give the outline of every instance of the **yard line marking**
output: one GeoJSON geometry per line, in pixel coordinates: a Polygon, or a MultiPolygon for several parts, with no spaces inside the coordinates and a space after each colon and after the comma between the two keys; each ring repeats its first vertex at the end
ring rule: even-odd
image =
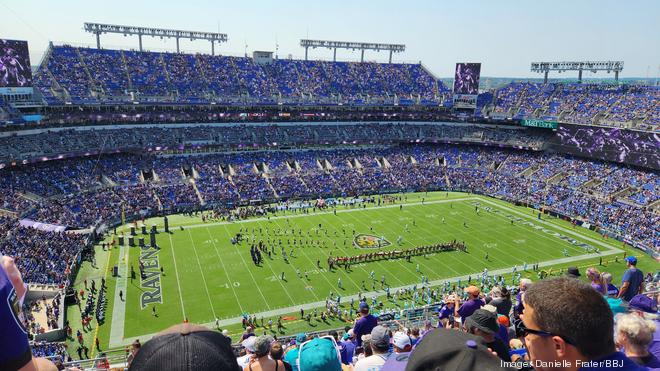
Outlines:
{"type": "MultiPolygon", "coordinates": [[[[240,258],[241,258],[243,264],[250,275],[257,289],[268,309],[268,310],[272,310],[260,287],[255,278],[251,268],[248,266],[240,250],[237,245],[233,244],[232,244],[236,249],[240,258]]],[[[222,226],[224,227],[225,231],[228,236],[231,236],[231,234],[226,226],[226,225],[222,226]]]]}
{"type": "Polygon", "coordinates": [[[198,255],[194,240],[193,241],[192,235],[188,229],[187,233],[188,232],[191,242],[192,242],[193,250],[195,254],[199,269],[202,276],[203,281],[205,290],[210,304],[214,319],[218,317],[217,316],[213,306],[213,303],[208,290],[208,286],[205,277],[198,255]]]}
{"type": "MultiPolygon", "coordinates": [[[[393,259],[394,262],[395,260],[398,264],[400,266],[407,270],[408,270],[408,272],[415,274],[410,270],[398,259],[393,259]]],[[[357,221],[360,225],[364,225],[366,229],[367,228],[369,227],[366,223],[355,217],[351,215],[351,219],[352,218],[357,221]]],[[[404,284],[404,282],[399,279],[395,273],[394,275],[392,275],[400,284],[404,284]]],[[[389,269],[385,268],[387,272],[387,270],[389,269]]],[[[394,205],[397,206],[399,205],[394,205]]]]}
{"type": "MultiPolygon", "coordinates": [[[[255,313],[253,315],[260,317],[266,318],[298,312],[301,308],[305,310],[324,307],[326,301],[319,301],[275,309],[267,312],[255,313]]],[[[619,252],[614,249],[599,254],[593,253],[579,256],[556,259],[539,263],[539,268],[594,258],[604,256],[613,255],[619,252]]],[[[439,286],[445,282],[456,282],[460,279],[464,283],[469,276],[476,276],[483,272],[473,272],[465,275],[430,281],[428,286],[433,287],[439,286]]],[[[125,339],[121,343],[111,344],[114,346],[130,345],[134,340],[139,338],[143,341],[156,335],[158,333],[154,333],[125,339]]],[[[219,327],[225,327],[234,324],[240,324],[243,318],[241,315],[233,318],[227,318],[219,321],[219,327]]],[[[502,268],[488,273],[492,275],[504,275],[512,272],[512,268],[502,268]]],[[[416,284],[412,284],[403,286],[390,288],[393,291],[404,289],[410,289],[416,284]]],[[[382,296],[382,292],[375,291],[363,293],[363,296],[382,296]]],[[[343,300],[358,299],[358,294],[354,294],[341,299],[343,300]]],[[[203,325],[215,328],[215,322],[211,322],[203,325]]]]}
{"type": "MultiPolygon", "coordinates": [[[[460,264],[471,270],[472,265],[468,264],[462,259],[455,257],[451,254],[448,254],[449,257],[456,261],[460,264]]],[[[448,229],[452,231],[452,234],[457,234],[454,231],[458,232],[458,234],[462,234],[460,227],[455,227],[450,224],[444,224],[448,229]]],[[[508,266],[505,261],[497,258],[497,254],[494,254],[493,259],[503,263],[504,266],[508,266]]],[[[472,236],[479,241],[486,243],[486,241],[480,238],[475,235],[472,236]]],[[[473,255],[470,255],[470,257],[474,257],[475,260],[479,258],[473,255]]],[[[496,251],[502,251],[497,248],[494,248],[496,251]]],[[[422,222],[429,223],[428,221],[422,220],[422,222]]],[[[468,252],[470,248],[468,245],[468,252]]],[[[552,256],[549,257],[552,258],[552,256]]]]}
{"type": "MultiPolygon", "coordinates": [[[[554,236],[543,233],[539,231],[534,228],[531,228],[532,233],[540,237],[540,238],[549,240],[555,243],[557,242],[554,236]]],[[[576,251],[579,253],[583,253],[583,250],[578,249],[577,247],[565,241],[564,242],[569,245],[568,248],[572,251],[576,251]]],[[[534,252],[548,256],[551,258],[554,256],[544,253],[543,249],[539,249],[533,248],[534,252]]],[[[495,214],[497,216],[508,221],[511,221],[506,216],[499,213],[486,213],[489,215],[495,214]]],[[[501,232],[495,231],[495,233],[501,234],[501,232]]],[[[508,211],[513,211],[509,208],[507,208],[508,211]]],[[[529,226],[524,226],[528,229],[530,229],[529,226]]],[[[500,251],[497,247],[494,249],[500,251]]]]}
{"type": "MultiPolygon", "coordinates": [[[[295,303],[295,301],[292,297],[289,292],[279,278],[277,280],[282,287],[292,303],[295,303]]],[[[268,264],[269,268],[275,277],[277,277],[277,274],[272,267],[271,262],[268,262],[268,264]]],[[[317,300],[319,299],[313,289],[309,290],[312,294],[317,300]]],[[[298,279],[304,283],[305,286],[309,283],[302,278],[303,277],[298,277],[298,279]]],[[[295,269],[299,269],[292,263],[289,264],[295,269]]],[[[261,228],[261,222],[258,222],[258,224],[261,228]]],[[[266,261],[265,258],[264,261],[266,261]]]]}
{"type": "Polygon", "coordinates": [[[208,227],[206,229],[215,251],[217,256],[220,261],[226,276],[228,285],[231,288],[237,303],[239,306],[241,313],[245,313],[245,312],[236,293],[233,283],[233,282],[229,276],[228,272],[220,255],[216,246],[214,237],[212,236],[208,227]]]}
{"type": "MultiPolygon", "coordinates": [[[[377,264],[387,272],[391,269],[387,266],[383,267],[381,266],[386,265],[381,261],[375,261],[369,263],[375,263],[377,264]]],[[[345,255],[346,256],[353,256],[350,254],[350,250],[348,251],[341,246],[337,245],[342,251],[345,255]]],[[[358,268],[363,270],[365,273],[369,273],[364,267],[364,266],[359,265],[363,263],[357,263],[359,264],[355,264],[358,268]]],[[[331,222],[330,221],[329,225],[336,230],[335,231],[339,232],[339,229],[331,222]]],[[[395,275],[392,276],[401,284],[403,284],[403,282],[395,275]]],[[[384,275],[381,271],[381,276],[384,275]]],[[[350,237],[354,239],[354,236],[350,237]]],[[[352,245],[352,240],[351,242],[351,247],[352,245]]],[[[387,283],[385,284],[389,286],[387,283]]]]}
{"type": "Polygon", "coordinates": [[[595,239],[589,236],[573,231],[562,226],[551,223],[543,219],[538,219],[532,216],[527,215],[519,211],[492,201],[488,199],[480,197],[481,200],[492,205],[502,209],[508,210],[512,213],[522,216],[527,219],[531,219],[535,221],[540,224],[543,224],[549,227],[561,230],[576,237],[584,239],[601,246],[609,249],[609,251],[620,252],[624,251],[608,243],[603,242],[595,239]]]}
{"type": "MultiPolygon", "coordinates": [[[[308,217],[311,215],[318,215],[333,214],[334,210],[326,211],[307,214],[300,213],[298,214],[281,215],[268,217],[254,218],[232,221],[223,221],[198,224],[180,224],[187,228],[202,228],[211,226],[248,223],[256,221],[262,221],[292,218],[308,217]]],[[[454,198],[441,200],[409,203],[403,203],[403,205],[412,206],[426,204],[433,204],[453,202],[458,201],[475,200],[479,199],[475,196],[468,197],[454,198]]],[[[393,205],[374,206],[366,208],[358,208],[337,210],[337,214],[365,211],[370,211],[397,207],[401,204],[391,204],[393,205]]],[[[179,224],[174,225],[178,226],[179,224]]]]}
{"type": "Polygon", "coordinates": [[[182,297],[182,292],[179,279],[178,269],[175,256],[175,251],[173,242],[172,237],[170,232],[167,232],[169,237],[170,245],[172,253],[172,257],[174,262],[175,274],[175,276],[177,280],[177,285],[179,293],[181,307],[182,311],[184,321],[187,317],[185,312],[184,303],[182,297]]]}
{"type": "MultiPolygon", "coordinates": [[[[337,288],[337,284],[332,284],[328,279],[325,274],[320,274],[318,275],[322,276],[329,285],[330,286],[330,290],[335,290],[333,289],[337,288]]],[[[309,258],[304,247],[303,247],[299,249],[302,250],[302,253],[305,257],[312,265],[312,266],[316,266],[313,260],[309,258]]],[[[348,273],[345,273],[346,277],[359,289],[357,290],[361,290],[361,287],[354,281],[352,279],[348,273]]],[[[326,255],[323,251],[324,248],[320,247],[319,246],[319,251],[321,251],[326,259],[330,255],[326,255]]],[[[279,228],[280,226],[279,224],[276,220],[276,224],[279,228]]]]}

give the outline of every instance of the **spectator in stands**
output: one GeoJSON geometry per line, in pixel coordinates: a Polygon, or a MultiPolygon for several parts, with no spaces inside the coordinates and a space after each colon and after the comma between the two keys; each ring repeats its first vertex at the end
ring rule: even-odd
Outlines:
{"type": "MultiPolygon", "coordinates": [[[[406,371],[449,370],[478,370],[482,371],[509,370],[515,370],[511,368],[503,367],[501,360],[494,356],[487,347],[482,338],[459,331],[441,328],[429,332],[419,343],[411,354],[405,367],[406,371]]],[[[390,363],[388,359],[388,367],[390,363]]],[[[403,368],[395,368],[398,370],[403,368]]]]}
{"type": "Polygon", "coordinates": [[[392,341],[393,349],[395,353],[400,353],[409,352],[412,348],[412,342],[410,336],[406,333],[402,331],[398,331],[394,333],[392,341]]]}
{"type": "Polygon", "coordinates": [[[131,364],[138,352],[141,348],[141,344],[139,339],[136,339],[127,351],[129,353],[127,357],[127,365],[130,367],[131,364]]]}
{"type": "Polygon", "coordinates": [[[607,272],[603,272],[601,276],[602,276],[603,281],[606,286],[607,294],[608,297],[612,297],[615,298],[618,296],[619,290],[616,286],[612,284],[613,278],[612,274],[607,272]]]}
{"type": "Polygon", "coordinates": [[[247,325],[246,330],[242,335],[241,338],[241,342],[250,337],[255,336],[253,327],[252,326],[248,326],[247,325]]]}
{"type": "Polygon", "coordinates": [[[379,325],[374,327],[371,334],[370,346],[373,354],[356,362],[354,369],[354,371],[376,371],[380,369],[387,359],[388,357],[390,342],[389,330],[383,326],[379,325]]]}
{"type": "Polygon", "coordinates": [[[353,330],[357,340],[357,345],[360,346],[361,344],[361,336],[367,334],[371,333],[373,329],[377,326],[378,322],[376,317],[369,313],[369,305],[365,302],[360,302],[359,307],[360,317],[356,321],[353,330]]]}
{"type": "MultiPolygon", "coordinates": [[[[410,335],[411,345],[414,346],[419,341],[420,337],[420,330],[418,327],[414,327],[410,330],[409,337],[410,335]]],[[[426,320],[425,325],[426,331],[428,331],[432,328],[431,326],[431,322],[426,320]]]]}
{"type": "Polygon", "coordinates": [[[486,298],[486,302],[491,305],[495,306],[497,309],[497,314],[508,316],[511,310],[512,306],[511,295],[506,287],[495,286],[491,290],[490,295],[486,298]]]}
{"type": "Polygon", "coordinates": [[[331,336],[324,336],[312,339],[300,345],[298,367],[300,371],[340,371],[345,369],[342,365],[339,352],[337,348],[337,344],[331,336]]]}
{"type": "Polygon", "coordinates": [[[581,367],[595,369],[640,370],[642,369],[623,354],[616,351],[613,336],[613,315],[605,299],[588,285],[578,280],[567,277],[540,280],[527,290],[524,296],[524,311],[522,315],[524,337],[531,360],[535,362],[535,369],[539,371],[556,370],[555,362],[560,362],[560,369],[576,370],[581,367]],[[594,364],[593,362],[620,362],[622,367],[614,368],[603,363],[594,364]]]}
{"type": "Polygon", "coordinates": [[[252,336],[245,338],[241,343],[246,353],[246,354],[237,358],[238,365],[241,369],[248,365],[251,361],[255,352],[255,348],[256,336],[252,336]]]}
{"type": "Polygon", "coordinates": [[[519,283],[519,289],[516,295],[516,304],[514,308],[514,316],[519,316],[523,312],[524,306],[522,298],[523,298],[524,294],[532,285],[532,280],[527,278],[522,278],[519,283]]]}
{"type": "Polygon", "coordinates": [[[22,328],[20,318],[13,308],[22,308],[21,304],[25,296],[27,288],[22,279],[21,274],[13,260],[7,256],[0,256],[0,303],[9,303],[0,306],[0,351],[0,370],[58,370],[52,362],[44,358],[33,358],[26,331],[22,328]]]}
{"type": "Polygon", "coordinates": [[[347,365],[352,364],[356,346],[355,334],[353,329],[349,329],[345,334],[342,340],[339,345],[340,347],[340,351],[342,363],[347,365]]]}
{"type": "Polygon", "coordinates": [[[571,278],[575,278],[578,279],[581,275],[577,267],[568,267],[566,272],[566,276],[571,278]]]}
{"type": "Polygon", "coordinates": [[[287,348],[286,352],[284,356],[284,360],[291,365],[294,371],[298,371],[297,361],[299,354],[299,345],[307,341],[307,337],[305,333],[301,333],[296,336],[295,344],[287,348]]]}
{"type": "Polygon", "coordinates": [[[626,301],[630,301],[634,296],[640,293],[643,287],[644,277],[643,272],[636,268],[637,260],[635,256],[628,256],[626,259],[628,269],[624,273],[622,279],[622,284],[619,291],[618,297],[626,301]]]}
{"type": "Polygon", "coordinates": [[[508,345],[504,343],[502,339],[499,338],[495,335],[500,331],[500,326],[497,319],[497,314],[486,309],[476,309],[463,323],[463,328],[469,333],[483,338],[488,347],[494,351],[503,361],[510,361],[508,345]]]}
{"type": "Polygon", "coordinates": [[[660,361],[656,356],[649,352],[649,346],[653,339],[653,335],[656,329],[656,325],[654,321],[645,319],[634,314],[620,314],[616,316],[615,340],[617,347],[623,350],[626,356],[638,364],[650,368],[660,368],[660,361]]]}
{"type": "Polygon", "coordinates": [[[271,346],[270,355],[271,359],[275,360],[276,361],[282,361],[284,365],[284,367],[286,371],[292,371],[292,365],[287,362],[283,360],[284,350],[283,346],[282,345],[279,341],[274,341],[271,346]]]}
{"type": "Polygon", "coordinates": [[[284,370],[285,368],[283,360],[277,360],[270,358],[271,346],[275,341],[273,337],[269,335],[265,335],[256,337],[254,344],[254,355],[249,364],[243,367],[243,371],[265,371],[284,370]]]}
{"type": "Polygon", "coordinates": [[[372,355],[373,351],[371,345],[371,334],[367,334],[362,336],[362,346],[360,347],[356,347],[357,361],[368,357],[372,355]]]}
{"type": "Polygon", "coordinates": [[[654,321],[656,325],[656,329],[653,338],[649,347],[650,352],[660,359],[660,316],[658,312],[658,305],[657,301],[646,295],[640,294],[633,297],[629,303],[629,308],[630,312],[643,318],[654,321]]]}
{"type": "Polygon", "coordinates": [[[465,319],[474,313],[478,309],[482,307],[485,303],[480,297],[480,289],[475,286],[469,286],[464,290],[468,295],[468,299],[462,304],[460,304],[460,299],[456,295],[455,302],[455,317],[461,317],[461,323],[465,323],[465,319]]]}
{"type": "Polygon", "coordinates": [[[240,370],[233,353],[229,339],[218,332],[209,329],[203,326],[187,323],[172,326],[163,331],[145,343],[135,357],[129,369],[132,370],[240,370]]]}
{"type": "Polygon", "coordinates": [[[591,282],[591,287],[595,289],[598,292],[604,295],[607,293],[607,286],[604,281],[599,271],[595,267],[591,267],[586,270],[587,277],[591,282]]]}

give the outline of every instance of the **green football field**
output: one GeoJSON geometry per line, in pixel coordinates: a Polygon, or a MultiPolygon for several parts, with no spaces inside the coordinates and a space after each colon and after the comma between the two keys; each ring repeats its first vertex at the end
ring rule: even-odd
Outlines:
{"type": "MultiPolygon", "coordinates": [[[[174,215],[169,217],[171,233],[163,233],[163,218],[147,220],[146,225],[157,224],[160,232],[157,236],[158,249],[119,246],[107,251],[97,247],[96,265],[84,264],[74,285],[81,288],[83,280],[107,278],[109,303],[105,322],[84,335],[90,343],[98,336],[102,349],[124,346],[137,338],[145,338],[185,319],[215,327],[215,318],[236,337],[241,331],[240,316],[245,313],[269,320],[283,316],[285,329],[280,334],[315,329],[343,327],[342,319],[304,321],[299,318],[299,309],[323,308],[329,294],[341,295],[344,308],[359,293],[381,298],[386,309],[403,307],[403,301],[386,301],[380,282],[382,275],[393,293],[397,288],[421,284],[423,275],[435,287],[447,280],[466,282],[468,276],[475,277],[486,268],[493,274],[504,275],[510,283],[510,272],[515,265],[524,277],[536,279],[537,273],[531,270],[532,263],[540,263],[543,270],[558,272],[561,267],[598,265],[602,258],[604,266],[600,270],[612,272],[618,281],[624,266],[620,261],[625,250],[630,254],[634,250],[622,247],[620,242],[604,239],[597,233],[545,215],[539,220],[538,211],[509,204],[495,199],[462,193],[409,194],[399,203],[368,204],[366,208],[344,206],[308,214],[282,212],[269,218],[254,218],[238,222],[204,221],[197,217],[174,215]],[[343,268],[328,271],[327,260],[329,256],[351,256],[378,251],[400,250],[453,240],[464,241],[468,252],[452,251],[413,257],[410,262],[400,259],[354,264],[349,272],[343,268]],[[266,254],[260,267],[253,264],[249,250],[253,240],[274,247],[271,259],[266,254]],[[368,240],[382,239],[381,248],[357,246],[357,234],[368,240]],[[246,240],[239,244],[231,244],[231,238],[241,232],[246,240]],[[146,277],[141,279],[139,272],[140,259],[145,266],[146,277]],[[111,277],[110,268],[116,265],[119,270],[119,278],[111,277]],[[135,280],[130,277],[131,265],[137,273],[135,280]],[[282,248],[289,257],[288,262],[283,259],[282,248]],[[528,271],[521,271],[526,262],[528,271]],[[373,270],[375,281],[369,277],[373,270]]],[[[78,308],[72,305],[67,312],[75,331],[78,308]]],[[[640,268],[653,267],[655,262],[637,253],[640,258],[640,268]]],[[[118,233],[129,231],[126,226],[118,229],[118,233]]],[[[117,237],[108,235],[106,241],[117,237]]]]}

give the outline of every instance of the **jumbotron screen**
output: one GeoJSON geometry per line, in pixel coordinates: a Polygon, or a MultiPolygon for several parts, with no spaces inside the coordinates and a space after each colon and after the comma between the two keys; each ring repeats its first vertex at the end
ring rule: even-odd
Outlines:
{"type": "Polygon", "coordinates": [[[455,73],[454,86],[453,90],[454,94],[471,95],[477,95],[478,93],[480,75],[481,63],[457,63],[455,73]]]}
{"type": "Polygon", "coordinates": [[[12,40],[0,39],[0,88],[9,88],[32,87],[32,75],[28,49],[28,45],[27,41],[12,40]]]}
{"type": "Polygon", "coordinates": [[[656,133],[625,130],[614,128],[588,127],[590,126],[560,124],[555,138],[556,144],[562,150],[574,154],[623,163],[660,170],[660,134],[656,133]]]}

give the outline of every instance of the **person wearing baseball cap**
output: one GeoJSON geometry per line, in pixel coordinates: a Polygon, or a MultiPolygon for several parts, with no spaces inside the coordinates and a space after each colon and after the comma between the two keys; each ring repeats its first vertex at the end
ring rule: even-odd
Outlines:
{"type": "Polygon", "coordinates": [[[361,346],[361,336],[370,333],[377,326],[378,322],[376,317],[369,313],[369,305],[365,302],[360,302],[359,307],[360,318],[356,320],[353,330],[356,337],[357,346],[361,346]]]}
{"type": "Polygon", "coordinates": [[[299,354],[299,350],[300,344],[304,343],[307,339],[307,335],[304,333],[300,333],[296,335],[295,344],[288,348],[284,356],[284,361],[288,363],[292,366],[292,371],[298,371],[297,361],[299,354]]]}
{"type": "Polygon", "coordinates": [[[342,340],[339,344],[342,363],[348,365],[352,363],[356,347],[354,329],[349,329],[344,336],[342,340]]]}
{"type": "Polygon", "coordinates": [[[628,269],[624,273],[622,279],[622,284],[619,291],[618,297],[628,302],[636,295],[640,293],[643,288],[644,276],[642,271],[636,268],[637,258],[633,256],[629,256],[625,258],[628,269]]]}
{"type": "Polygon", "coordinates": [[[572,278],[579,278],[581,275],[578,268],[576,267],[568,267],[566,272],[566,276],[572,278]]]}
{"type": "Polygon", "coordinates": [[[468,294],[468,299],[464,303],[459,306],[460,300],[456,295],[455,302],[455,317],[461,317],[461,323],[464,323],[465,319],[474,313],[478,309],[482,307],[485,303],[480,297],[480,289],[475,286],[467,286],[464,291],[468,294]]]}
{"type": "Polygon", "coordinates": [[[500,328],[497,318],[497,314],[491,311],[484,309],[477,309],[471,316],[467,317],[463,325],[464,329],[469,333],[483,338],[487,346],[495,352],[504,361],[508,362],[511,360],[508,347],[503,341],[496,336],[500,328]]]}
{"type": "Polygon", "coordinates": [[[344,368],[341,362],[340,356],[335,339],[331,336],[321,336],[302,343],[299,347],[298,369],[301,371],[340,371],[344,368]]]}
{"type": "Polygon", "coordinates": [[[229,339],[220,333],[203,326],[186,323],[175,325],[163,331],[144,344],[136,355],[129,369],[130,371],[173,370],[240,370],[233,352],[229,339]]]}
{"type": "Polygon", "coordinates": [[[23,370],[27,371],[38,370],[58,370],[54,363],[44,358],[33,358],[31,349],[28,340],[28,334],[21,318],[22,303],[28,288],[23,282],[21,274],[12,258],[0,255],[0,370],[23,370]]]}
{"type": "Polygon", "coordinates": [[[360,360],[355,364],[354,371],[368,371],[381,368],[381,366],[385,364],[389,354],[389,349],[390,341],[389,330],[385,327],[380,325],[376,325],[371,332],[371,340],[370,344],[373,354],[360,360]]]}
{"type": "Polygon", "coordinates": [[[412,348],[412,342],[410,336],[404,332],[400,331],[396,331],[393,336],[393,341],[392,341],[395,353],[400,353],[409,352],[412,348]]]}
{"type": "MultiPolygon", "coordinates": [[[[493,356],[483,338],[455,330],[439,328],[428,333],[418,344],[407,360],[405,371],[449,370],[464,371],[480,370],[478,371],[512,370],[516,369],[501,366],[501,360],[493,356]]],[[[386,371],[385,366],[381,371],[386,371]]]]}
{"type": "Polygon", "coordinates": [[[243,356],[237,358],[238,365],[242,368],[249,364],[252,359],[253,359],[253,355],[255,351],[256,336],[250,336],[243,340],[241,344],[247,353],[243,356]]]}

